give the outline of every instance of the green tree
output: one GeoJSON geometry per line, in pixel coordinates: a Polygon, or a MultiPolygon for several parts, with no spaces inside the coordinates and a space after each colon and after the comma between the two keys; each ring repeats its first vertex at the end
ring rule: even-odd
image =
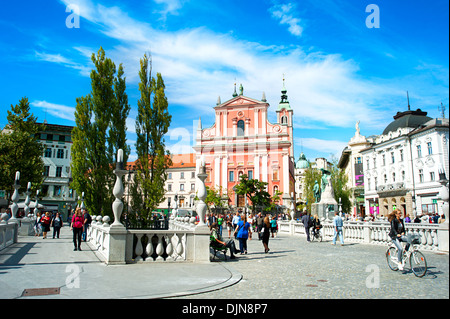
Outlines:
{"type": "MultiPolygon", "coordinates": [[[[248,179],[248,175],[244,174],[240,176],[239,184],[236,185],[234,189],[236,194],[246,196],[252,205],[252,211],[255,212],[256,210],[256,206],[262,206],[267,211],[272,209],[272,198],[266,190],[268,183],[260,181],[256,179],[248,179]]],[[[277,196],[279,194],[274,194],[277,196]]]]}
{"type": "Polygon", "coordinates": [[[136,164],[135,182],[142,193],[137,196],[143,196],[143,206],[140,212],[142,221],[149,220],[151,213],[164,199],[164,184],[167,178],[166,170],[171,164],[170,153],[166,150],[164,136],[168,131],[171,120],[171,116],[168,111],[168,103],[165,93],[165,87],[163,79],[160,73],[157,73],[156,80],[152,75],[152,60],[145,54],[140,61],[139,84],[140,98],[138,101],[138,114],[136,120],[136,133],[137,137],[136,150],[138,157],[136,164]]]}
{"type": "Polygon", "coordinates": [[[338,160],[333,158],[332,161],[333,164],[330,171],[331,173],[331,178],[330,180],[333,187],[335,200],[339,203],[339,198],[341,198],[342,210],[345,213],[350,213],[351,207],[352,205],[350,200],[351,194],[351,189],[348,188],[348,177],[342,169],[338,168],[337,164],[338,160]]]}
{"type": "Polygon", "coordinates": [[[30,111],[30,105],[27,97],[23,97],[15,106],[11,105],[11,110],[8,110],[7,118],[8,122],[6,126],[0,133],[0,188],[10,194],[14,191],[13,185],[16,171],[20,171],[20,181],[21,187],[20,192],[24,192],[28,182],[31,182],[33,191],[40,189],[43,179],[44,164],[42,158],[44,147],[38,140],[37,133],[44,130],[45,126],[37,124],[37,119],[30,111]]]}
{"type": "Polygon", "coordinates": [[[115,179],[113,173],[115,157],[113,153],[120,148],[124,148],[124,158],[128,157],[129,149],[125,143],[125,124],[129,111],[128,99],[125,92],[125,80],[123,76],[123,69],[120,65],[118,76],[116,77],[116,67],[113,61],[105,56],[105,51],[101,47],[96,56],[93,52],[91,59],[95,67],[91,72],[91,94],[76,99],[75,121],[76,125],[72,132],[72,173],[73,179],[72,186],[79,194],[85,192],[85,204],[92,215],[112,215],[111,205],[113,200],[112,189],[115,179]]]}

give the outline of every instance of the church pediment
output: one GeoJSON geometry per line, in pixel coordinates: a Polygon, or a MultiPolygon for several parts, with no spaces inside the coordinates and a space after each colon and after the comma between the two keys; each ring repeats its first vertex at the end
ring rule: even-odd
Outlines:
{"type": "Polygon", "coordinates": [[[233,107],[238,106],[250,105],[261,104],[267,104],[267,103],[254,99],[248,97],[242,96],[238,96],[221,104],[216,106],[215,108],[233,107]]]}

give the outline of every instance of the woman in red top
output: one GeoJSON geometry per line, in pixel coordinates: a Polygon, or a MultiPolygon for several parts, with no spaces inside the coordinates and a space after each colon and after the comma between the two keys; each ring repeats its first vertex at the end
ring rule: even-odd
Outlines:
{"type": "Polygon", "coordinates": [[[80,208],[77,208],[72,218],[71,227],[73,231],[73,235],[74,251],[78,250],[81,251],[81,244],[82,234],[84,226],[84,218],[80,208]]]}
{"type": "Polygon", "coordinates": [[[50,229],[51,218],[50,213],[51,212],[47,212],[42,216],[40,221],[43,233],[43,239],[46,239],[47,237],[47,233],[50,229]]]}

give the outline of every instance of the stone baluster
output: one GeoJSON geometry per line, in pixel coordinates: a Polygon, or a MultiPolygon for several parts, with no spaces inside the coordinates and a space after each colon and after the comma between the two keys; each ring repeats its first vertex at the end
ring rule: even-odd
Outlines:
{"type": "Polygon", "coordinates": [[[143,252],[143,247],[141,239],[142,239],[143,234],[136,234],[135,236],[137,237],[137,241],[135,249],[136,258],[135,259],[136,262],[139,262],[143,260],[142,256],[143,252]]]}
{"type": "Polygon", "coordinates": [[[31,187],[31,182],[28,182],[27,187],[26,194],[26,198],[24,204],[24,213],[27,218],[30,212],[30,207],[29,207],[31,200],[30,201],[31,187]]]}
{"type": "Polygon", "coordinates": [[[113,212],[114,216],[114,221],[110,228],[124,228],[124,225],[120,222],[120,218],[122,214],[123,208],[123,203],[121,199],[124,193],[124,189],[123,185],[122,178],[128,171],[123,169],[123,150],[119,148],[117,156],[116,168],[113,172],[116,176],[116,181],[113,189],[113,193],[116,198],[112,205],[113,212]]]}
{"type": "Polygon", "coordinates": [[[9,223],[16,223],[18,224],[19,222],[16,217],[18,209],[18,205],[17,203],[19,199],[19,193],[18,191],[20,187],[19,181],[20,179],[20,173],[21,172],[17,171],[15,177],[14,186],[13,184],[14,189],[15,189],[11,198],[11,199],[13,203],[11,206],[11,211],[12,215],[10,219],[9,218],[9,223]]]}
{"type": "Polygon", "coordinates": [[[152,262],[154,261],[152,256],[154,252],[154,250],[152,240],[152,236],[151,234],[147,234],[148,241],[147,242],[146,249],[145,249],[147,257],[146,257],[145,261],[148,262],[152,262]]]}
{"type": "Polygon", "coordinates": [[[207,193],[205,183],[205,179],[207,178],[205,161],[203,156],[202,156],[200,169],[200,173],[196,176],[200,179],[201,183],[200,183],[198,191],[197,196],[199,199],[199,201],[197,205],[197,213],[199,217],[199,222],[196,227],[205,227],[207,226],[204,221],[205,221],[206,212],[207,208],[206,203],[203,201],[206,199],[207,193]]]}
{"type": "Polygon", "coordinates": [[[160,262],[164,261],[163,257],[162,256],[164,253],[163,239],[163,235],[157,235],[158,239],[158,243],[156,247],[156,253],[158,256],[155,261],[160,262]]]}
{"type": "Polygon", "coordinates": [[[165,236],[167,245],[166,248],[166,254],[168,255],[166,259],[166,261],[174,261],[173,255],[174,251],[172,242],[172,238],[167,235],[165,236]]]}

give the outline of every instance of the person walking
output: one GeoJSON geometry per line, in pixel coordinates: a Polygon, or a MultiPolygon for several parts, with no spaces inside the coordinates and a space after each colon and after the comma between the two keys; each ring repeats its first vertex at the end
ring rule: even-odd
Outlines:
{"type": "Polygon", "coordinates": [[[264,219],[261,214],[261,212],[260,211],[257,215],[256,220],[256,224],[258,235],[258,239],[261,240],[262,240],[262,235],[261,231],[263,227],[264,219]]]}
{"type": "Polygon", "coordinates": [[[273,216],[271,220],[270,219],[271,229],[272,238],[273,238],[277,235],[275,235],[277,231],[277,221],[276,216],[273,216]]]}
{"type": "Polygon", "coordinates": [[[268,216],[266,216],[263,220],[261,231],[262,242],[265,250],[265,253],[268,253],[270,249],[268,247],[270,235],[270,220],[268,216]]]}
{"type": "Polygon", "coordinates": [[[46,212],[41,218],[40,222],[41,224],[43,236],[43,239],[46,239],[47,237],[47,233],[50,229],[51,219],[50,212],[46,212]]]}
{"type": "Polygon", "coordinates": [[[247,240],[249,236],[249,233],[251,233],[251,226],[249,222],[247,222],[247,218],[245,214],[242,214],[240,220],[237,225],[235,232],[236,237],[239,241],[240,248],[241,254],[247,254],[247,240]]]}
{"type": "Polygon", "coordinates": [[[301,219],[304,226],[307,239],[307,242],[310,242],[310,233],[311,219],[309,215],[305,212],[302,217],[302,219],[301,219]]]}
{"type": "Polygon", "coordinates": [[[84,224],[84,218],[81,211],[81,208],[77,208],[72,218],[71,227],[70,225],[72,232],[73,230],[73,235],[74,251],[78,250],[81,251],[81,243],[82,235],[84,224]]]}
{"type": "Polygon", "coordinates": [[[336,241],[338,234],[340,239],[341,245],[342,246],[344,245],[343,234],[343,221],[341,217],[339,216],[339,212],[335,211],[335,216],[333,220],[334,231],[334,235],[332,243],[334,246],[336,243],[336,241]]]}
{"type": "Polygon", "coordinates": [[[58,239],[60,235],[60,230],[62,226],[63,228],[63,220],[59,212],[57,212],[55,216],[52,220],[51,223],[51,227],[53,227],[53,238],[55,238],[55,235],[58,239]]]}
{"type": "Polygon", "coordinates": [[[232,223],[232,218],[230,213],[228,213],[226,217],[226,224],[228,232],[228,237],[231,238],[231,234],[233,226],[232,223]]]}
{"type": "Polygon", "coordinates": [[[240,214],[239,216],[240,211],[236,213],[235,214],[232,219],[233,229],[233,233],[234,231],[235,238],[237,238],[236,235],[237,235],[236,230],[238,224],[240,220],[240,214]]]}
{"type": "Polygon", "coordinates": [[[87,232],[88,228],[90,225],[92,221],[92,218],[86,209],[85,208],[83,213],[84,223],[84,228],[82,234],[82,240],[86,242],[87,236],[87,232]]]}
{"type": "MultiPolygon", "coordinates": [[[[402,214],[400,209],[396,209],[388,215],[388,220],[390,223],[391,228],[389,234],[395,246],[397,247],[398,253],[397,260],[398,258],[398,266],[399,270],[403,270],[404,266],[402,262],[403,252],[403,248],[401,244],[402,241],[407,242],[407,238],[405,235],[405,228],[403,219],[401,218],[402,214]]],[[[409,247],[409,242],[404,249],[407,251],[409,247]]]]}

